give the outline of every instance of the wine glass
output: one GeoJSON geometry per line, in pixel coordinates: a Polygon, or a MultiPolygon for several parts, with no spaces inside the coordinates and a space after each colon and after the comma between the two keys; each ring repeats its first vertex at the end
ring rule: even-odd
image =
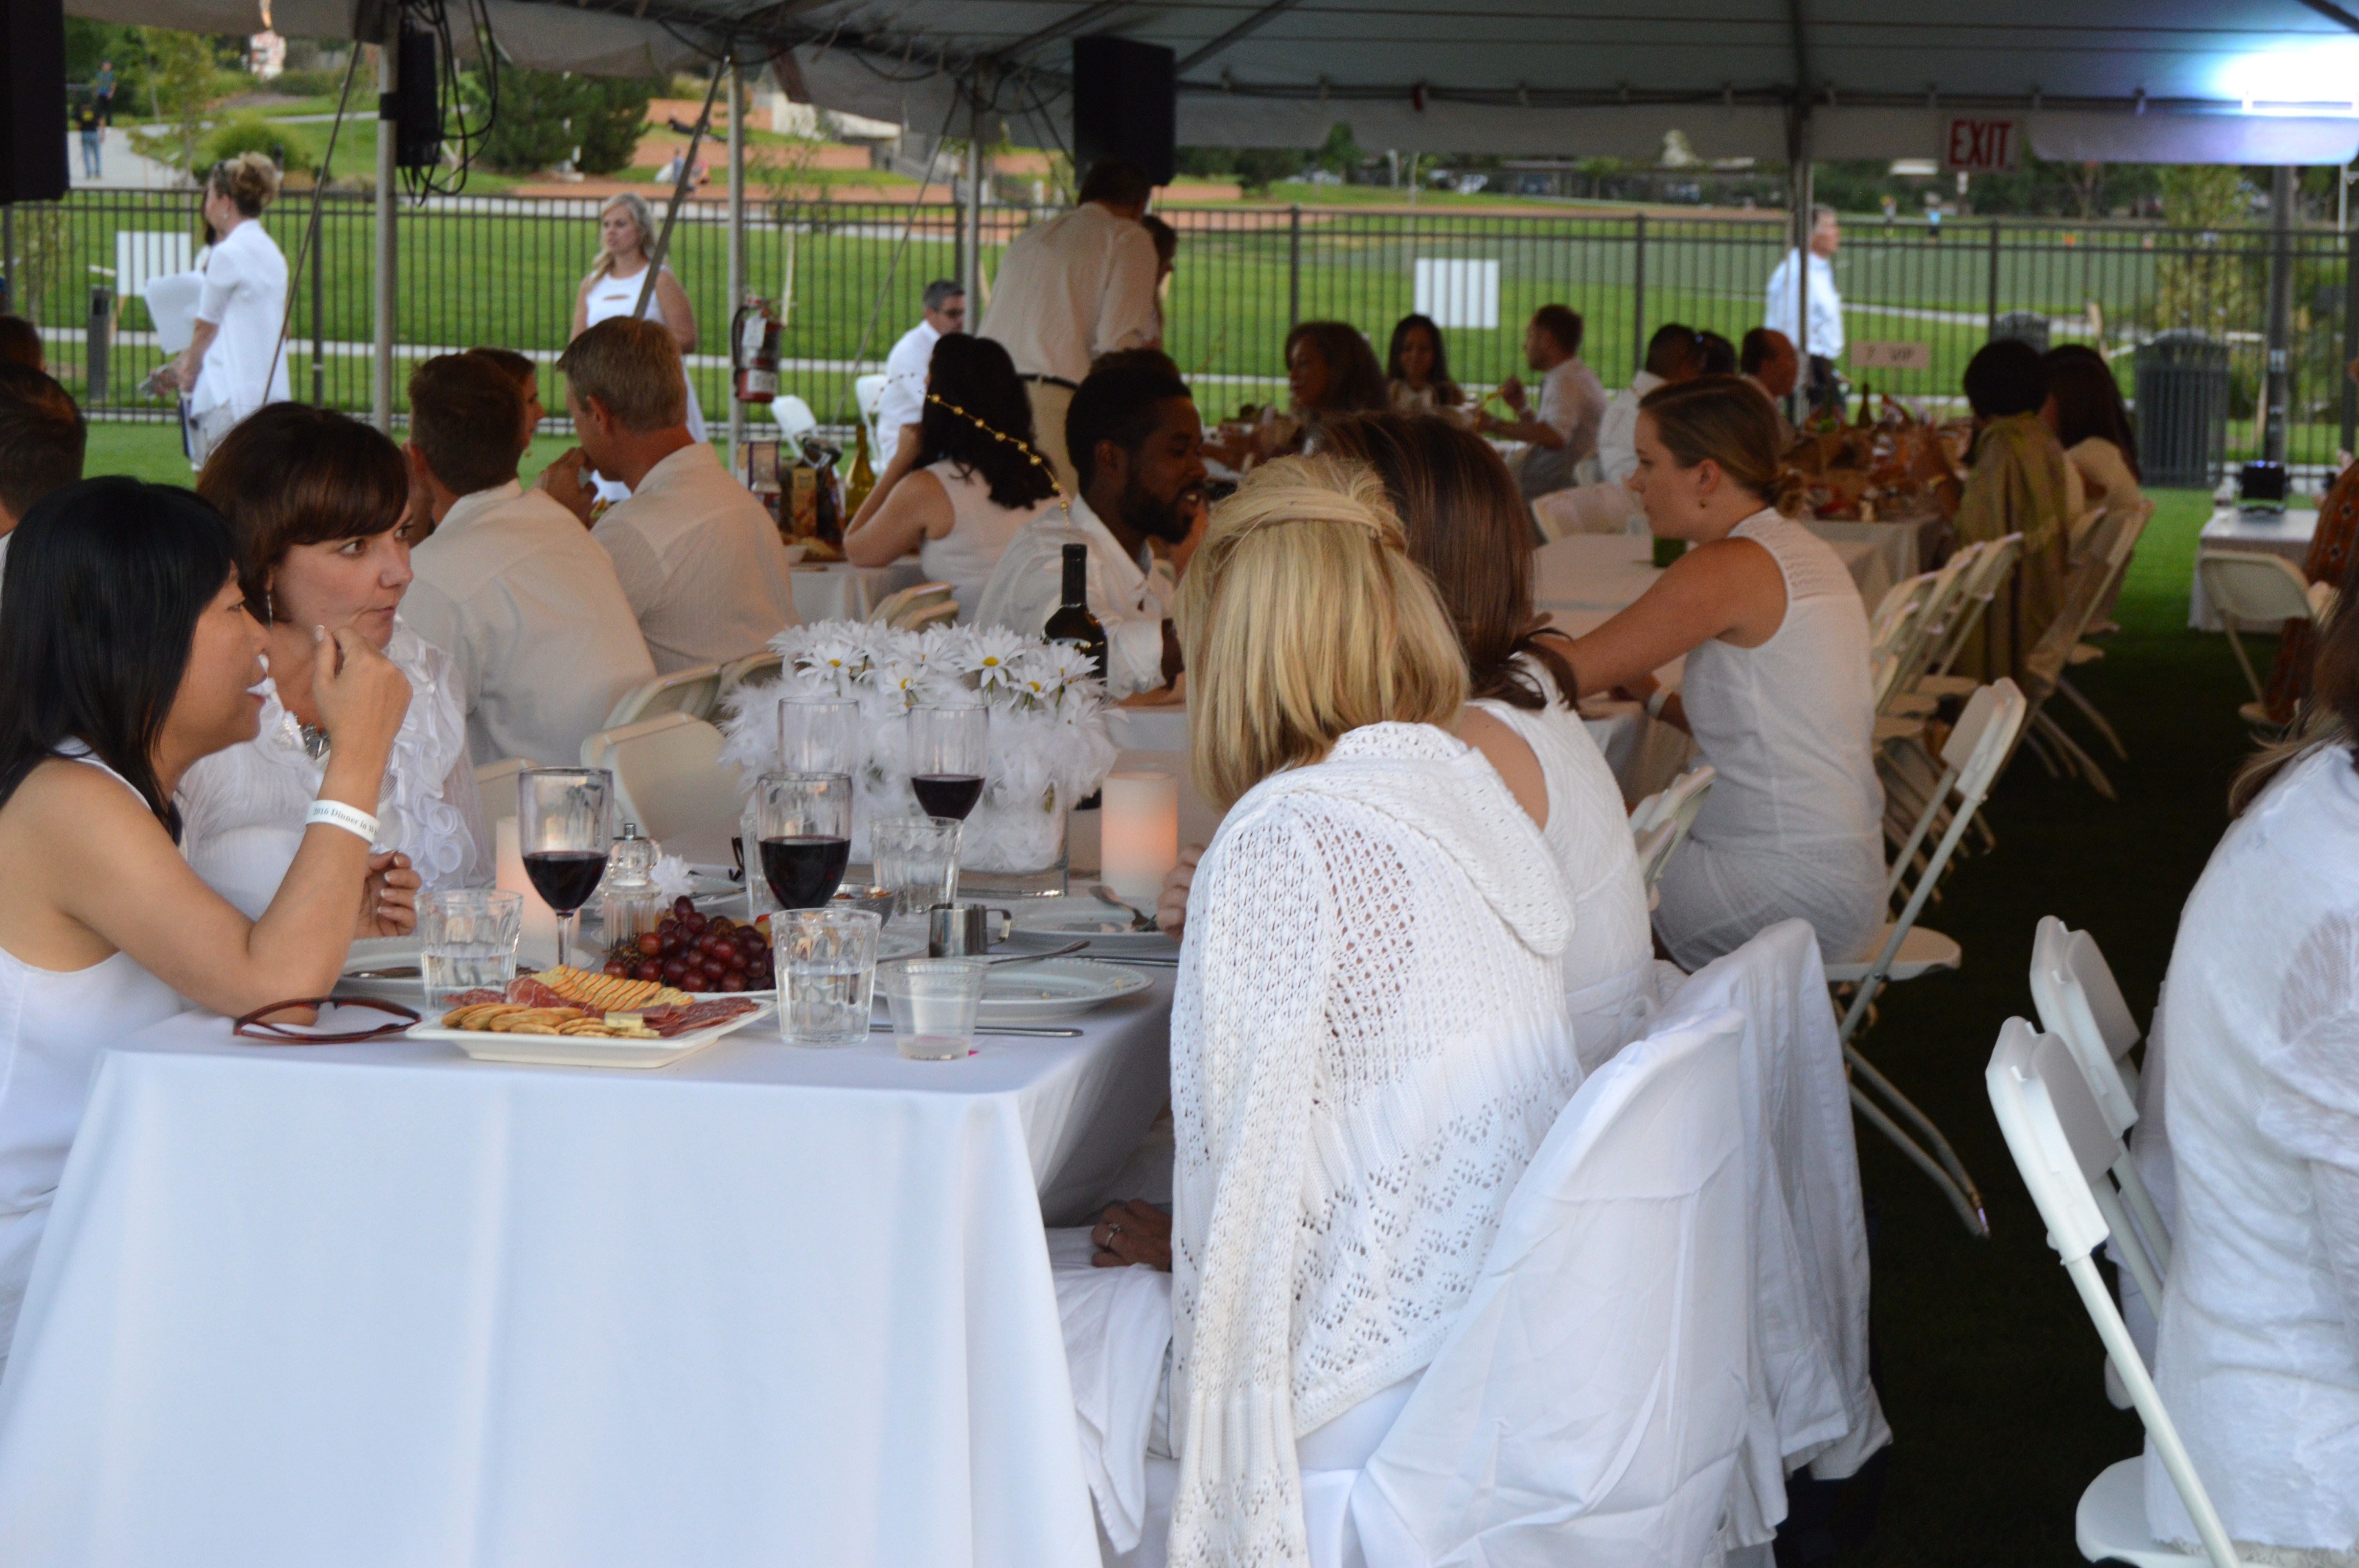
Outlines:
{"type": "Polygon", "coordinates": [[[786,772],[857,774],[862,765],[859,703],[853,699],[824,697],[788,697],[778,701],[779,765],[786,772]]]}
{"type": "Polygon", "coordinates": [[[911,786],[921,809],[931,816],[965,819],[982,797],[987,763],[988,709],[972,705],[949,707],[920,704],[910,708],[905,719],[911,786]]]}
{"type": "Polygon", "coordinates": [[[782,909],[813,909],[826,906],[841,883],[849,858],[853,785],[851,776],[843,773],[796,772],[762,774],[754,792],[763,874],[782,909]]]}
{"type": "Polygon", "coordinates": [[[612,841],[613,774],[603,769],[536,769],[518,773],[518,837],[525,870],[536,891],[558,915],[558,962],[560,968],[568,964],[568,925],[596,890],[603,875],[612,841]]]}

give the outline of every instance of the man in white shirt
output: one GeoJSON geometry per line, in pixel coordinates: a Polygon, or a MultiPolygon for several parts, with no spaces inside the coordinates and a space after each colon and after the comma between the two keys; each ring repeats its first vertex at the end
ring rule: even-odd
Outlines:
{"type": "Polygon", "coordinates": [[[781,630],[798,623],[788,561],[777,528],[764,505],[725,471],[710,446],[694,438],[686,425],[686,392],[676,340],[662,322],[615,317],[594,325],[574,339],[559,361],[580,446],[565,454],[542,476],[545,488],[587,524],[592,498],[581,481],[584,466],[627,484],[632,493],[599,517],[591,535],[608,553],[659,674],[736,658],[761,649],[781,630]]]}
{"type": "Polygon", "coordinates": [[[1108,693],[1117,698],[1170,686],[1181,669],[1179,642],[1171,622],[1177,586],[1169,567],[1148,550],[1153,538],[1175,545],[1186,539],[1199,512],[1206,481],[1201,421],[1188,388],[1161,353],[1125,353],[1100,365],[1075,392],[1064,430],[1082,475],[1077,497],[1068,509],[1053,503],[1015,534],[983,592],[973,621],[1038,636],[1061,601],[1063,546],[1077,542],[1088,546],[1086,600],[1108,636],[1108,693]]]}
{"type": "Polygon", "coordinates": [[[1790,250],[1768,280],[1764,324],[1795,343],[1808,372],[1803,383],[1808,400],[1814,407],[1838,395],[1834,367],[1844,351],[1844,330],[1832,263],[1841,243],[1838,218],[1832,207],[1814,206],[1807,276],[1808,333],[1800,322],[1804,274],[1799,252],[1790,250]]]}
{"type": "Polygon", "coordinates": [[[904,427],[919,424],[932,350],[942,335],[964,331],[967,307],[965,292],[956,281],[942,279],[929,284],[923,294],[923,319],[898,340],[886,360],[886,382],[875,423],[880,448],[875,460],[880,468],[891,458],[904,427]]]}
{"type": "Polygon", "coordinates": [[[1596,444],[1601,481],[1620,485],[1636,470],[1635,432],[1640,401],[1649,393],[1662,384],[1690,379],[1696,373],[1697,332],[1685,325],[1667,323],[1650,336],[1645,363],[1628,387],[1614,395],[1601,418],[1596,444]]]}
{"type": "Polygon", "coordinates": [[[42,371],[12,362],[0,362],[0,573],[5,573],[6,551],[16,525],[35,503],[52,492],[81,480],[86,447],[86,425],[73,399],[57,381],[42,371]]]}
{"type": "Polygon", "coordinates": [[[473,354],[438,356],[420,364],[408,381],[411,432],[406,449],[415,491],[427,501],[436,529],[410,556],[414,578],[402,603],[403,620],[416,634],[451,655],[464,691],[471,756],[477,765],[518,756],[546,766],[571,766],[621,696],[654,679],[657,672],[610,559],[572,514],[544,492],[521,490],[516,476],[523,398],[516,384],[494,364],[473,354]]]}
{"type": "Polygon", "coordinates": [[[1478,429],[1529,444],[1518,461],[1518,483],[1527,500],[1572,486],[1575,465],[1594,454],[1607,398],[1598,377],[1578,358],[1585,330],[1582,317],[1562,304],[1548,304],[1536,311],[1526,330],[1524,350],[1528,367],[1543,375],[1538,408],[1531,407],[1521,382],[1512,375],[1499,387],[1500,395],[1517,417],[1511,422],[1478,415],[1478,429]]]}
{"type": "Polygon", "coordinates": [[[1743,378],[1761,390],[1777,411],[1781,444],[1790,444],[1796,433],[1787,415],[1786,405],[1799,378],[1799,358],[1793,342],[1782,331],[1758,326],[1745,334],[1739,353],[1743,378]]]}
{"type": "Polygon", "coordinates": [[[1037,441],[1069,493],[1078,493],[1077,475],[1063,439],[1066,412],[1075,389],[1101,354],[1160,344],[1161,327],[1156,297],[1158,265],[1154,243],[1140,222],[1153,189],[1146,174],[1133,164],[1107,159],[1092,166],[1081,187],[1076,208],[1021,232],[1006,252],[979,333],[1006,346],[1031,396],[1037,441]]]}

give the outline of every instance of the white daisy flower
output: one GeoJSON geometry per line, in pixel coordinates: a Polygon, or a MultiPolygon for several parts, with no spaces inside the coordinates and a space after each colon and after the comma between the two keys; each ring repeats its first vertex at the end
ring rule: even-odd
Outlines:
{"type": "Polygon", "coordinates": [[[987,691],[1006,686],[1012,678],[1016,663],[1033,641],[1008,628],[996,626],[976,629],[973,643],[962,664],[962,669],[977,676],[981,687],[987,691]]]}

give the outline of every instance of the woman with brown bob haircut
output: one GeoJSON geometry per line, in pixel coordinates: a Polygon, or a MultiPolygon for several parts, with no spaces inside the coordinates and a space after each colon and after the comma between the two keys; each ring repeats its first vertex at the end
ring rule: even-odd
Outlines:
{"type": "Polygon", "coordinates": [[[1598,746],[1575,709],[1570,638],[1543,629],[1530,602],[1534,552],[1529,514],[1512,475],[1490,442],[1440,417],[1383,414],[1340,420],[1321,434],[1321,451],[1373,467],[1407,533],[1409,555],[1431,578],[1466,660],[1472,697],[1455,733],[1488,759],[1540,827],[1572,897],[1576,934],[1561,957],[1562,982],[1583,1065],[1591,1071],[1643,1032],[1650,1009],[1653,954],[1647,908],[1622,794],[1598,746]]]}
{"type": "Polygon", "coordinates": [[[467,746],[463,690],[449,655],[402,627],[397,612],[412,574],[399,526],[409,492],[400,449],[376,430],[340,415],[289,402],[270,405],[230,430],[199,476],[198,492],[230,521],[239,550],[239,577],[248,611],[266,630],[268,675],[258,736],[201,760],[185,773],[178,793],[188,859],[200,876],[251,918],[268,905],[293,857],[325,767],[330,741],[313,708],[312,662],[339,632],[350,632],[386,654],[408,680],[413,695],[384,774],[375,849],[408,893],[391,925],[409,929],[415,889],[488,885],[494,870],[467,746]]]}

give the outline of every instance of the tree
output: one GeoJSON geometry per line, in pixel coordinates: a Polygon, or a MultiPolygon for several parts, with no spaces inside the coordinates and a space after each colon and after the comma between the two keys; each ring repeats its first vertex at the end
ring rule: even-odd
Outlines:
{"type": "MultiPolygon", "coordinates": [[[[504,172],[528,173],[548,169],[572,156],[582,172],[603,174],[628,168],[646,123],[647,107],[658,83],[649,81],[595,78],[509,68],[500,71],[497,114],[482,155],[486,167],[504,172]]],[[[474,113],[480,113],[484,103],[481,81],[471,76],[466,88],[474,113]]]]}
{"type": "Polygon", "coordinates": [[[202,35],[166,28],[143,27],[137,30],[148,68],[146,78],[149,112],[166,126],[161,132],[132,131],[132,146],[142,157],[194,172],[207,108],[217,94],[219,73],[212,40],[202,35]]]}
{"type": "Polygon", "coordinates": [[[1332,126],[1324,141],[1313,156],[1313,160],[1320,168],[1339,175],[1346,175],[1367,161],[1367,156],[1354,140],[1350,125],[1339,123],[1332,126]]]}

